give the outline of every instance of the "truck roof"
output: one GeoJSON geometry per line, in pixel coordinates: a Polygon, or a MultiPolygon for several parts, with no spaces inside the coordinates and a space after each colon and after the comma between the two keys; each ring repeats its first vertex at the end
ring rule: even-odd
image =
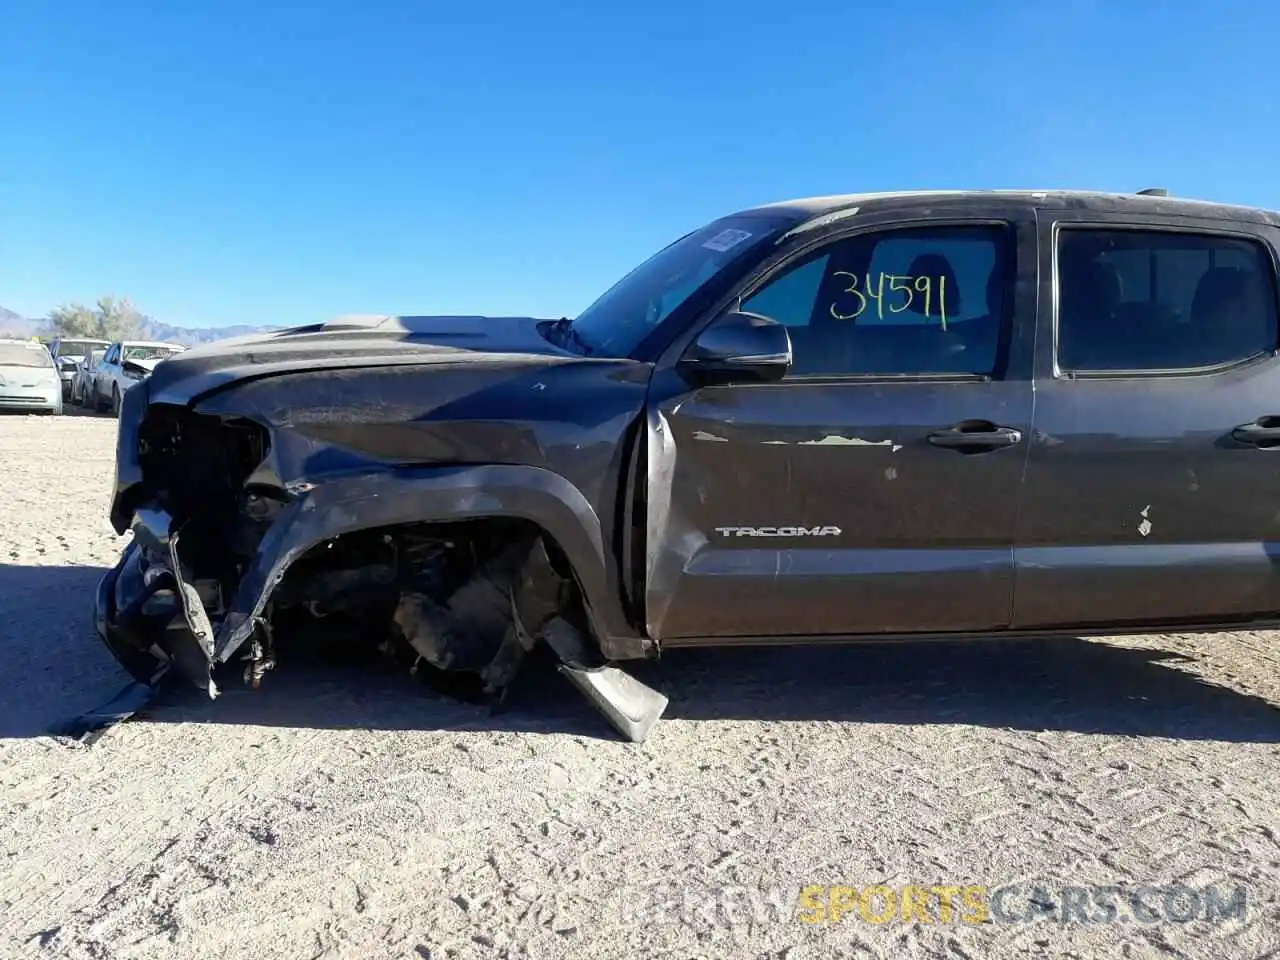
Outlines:
{"type": "Polygon", "coordinates": [[[1237,220],[1280,225],[1280,213],[1263,208],[1198,199],[1150,194],[1058,189],[1035,190],[1031,189],[986,190],[974,189],[937,189],[855,193],[806,197],[763,204],[741,211],[745,213],[766,213],[789,212],[804,219],[826,215],[854,207],[911,209],[934,206],[939,204],[962,205],[966,200],[999,199],[1023,201],[1041,209],[1082,209],[1100,212],[1129,211],[1228,220],[1237,220]]]}

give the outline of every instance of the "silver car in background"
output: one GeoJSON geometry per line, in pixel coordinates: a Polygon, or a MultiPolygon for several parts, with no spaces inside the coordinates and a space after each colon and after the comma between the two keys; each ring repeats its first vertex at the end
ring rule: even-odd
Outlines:
{"type": "Polygon", "coordinates": [[[91,399],[93,386],[97,370],[103,359],[107,349],[105,347],[92,349],[88,357],[77,366],[71,384],[69,401],[72,405],[87,408],[91,406],[91,399]]]}
{"type": "Polygon", "coordinates": [[[46,345],[34,340],[0,339],[0,410],[22,409],[56,415],[61,414],[63,407],[62,385],[55,362],[46,345]]]}

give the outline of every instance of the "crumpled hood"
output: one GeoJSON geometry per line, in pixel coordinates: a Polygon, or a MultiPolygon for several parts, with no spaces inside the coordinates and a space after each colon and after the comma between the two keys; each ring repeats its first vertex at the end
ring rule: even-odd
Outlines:
{"type": "Polygon", "coordinates": [[[153,372],[156,366],[165,358],[158,357],[156,358],[148,358],[128,359],[123,362],[122,366],[126,369],[132,367],[137,368],[149,374],[153,372]]]}
{"type": "Polygon", "coordinates": [[[542,357],[572,357],[576,355],[554,346],[539,333],[537,318],[464,316],[388,316],[345,318],[326,323],[234,338],[197,346],[166,360],[149,378],[149,397],[156,402],[186,404],[195,398],[236,381],[303,371],[377,366],[493,362],[501,355],[524,354],[542,357]]]}

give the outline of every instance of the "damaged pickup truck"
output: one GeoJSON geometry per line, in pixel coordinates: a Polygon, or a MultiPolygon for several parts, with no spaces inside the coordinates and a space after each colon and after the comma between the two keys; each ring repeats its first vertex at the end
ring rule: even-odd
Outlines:
{"type": "Polygon", "coordinates": [[[1280,605],[1280,369],[1276,355],[1278,218],[1269,212],[1140,194],[966,191],[836,196],[768,205],[723,217],[680,238],[632,271],[576,318],[356,317],[197,347],[168,360],[122,397],[111,524],[133,536],[96,596],[96,629],[121,663],[144,685],[180,673],[216,696],[215,668],[235,657],[254,686],[274,664],[278,632],[329,618],[403,656],[413,669],[470,676],[484,693],[500,697],[531,650],[543,644],[624,736],[642,740],[667,702],[617,665],[688,645],[985,637],[1217,629],[1275,622],[1280,605]]]}

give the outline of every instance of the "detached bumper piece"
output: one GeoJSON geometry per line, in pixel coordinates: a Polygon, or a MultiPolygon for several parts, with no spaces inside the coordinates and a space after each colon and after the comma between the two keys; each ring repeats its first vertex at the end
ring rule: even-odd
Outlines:
{"type": "Polygon", "coordinates": [[[138,511],[133,528],[134,538],[124,552],[116,568],[106,574],[99,586],[94,610],[97,633],[116,658],[136,680],[154,688],[175,669],[212,698],[219,694],[212,677],[214,632],[203,603],[195,587],[185,579],[185,571],[178,552],[179,536],[168,532],[169,516],[159,510],[138,511]]]}
{"type": "Polygon", "coordinates": [[[599,662],[590,656],[590,650],[581,634],[563,619],[555,618],[547,623],[542,633],[543,638],[560,659],[559,670],[603,715],[620,734],[632,742],[642,742],[666,709],[669,698],[616,667],[599,662]]]}
{"type": "Polygon", "coordinates": [[[57,725],[49,731],[51,735],[71,738],[87,746],[93,743],[113,727],[148,707],[159,694],[161,688],[138,681],[133,681],[120,690],[116,695],[98,708],[86,712],[73,720],[57,725]]]}

